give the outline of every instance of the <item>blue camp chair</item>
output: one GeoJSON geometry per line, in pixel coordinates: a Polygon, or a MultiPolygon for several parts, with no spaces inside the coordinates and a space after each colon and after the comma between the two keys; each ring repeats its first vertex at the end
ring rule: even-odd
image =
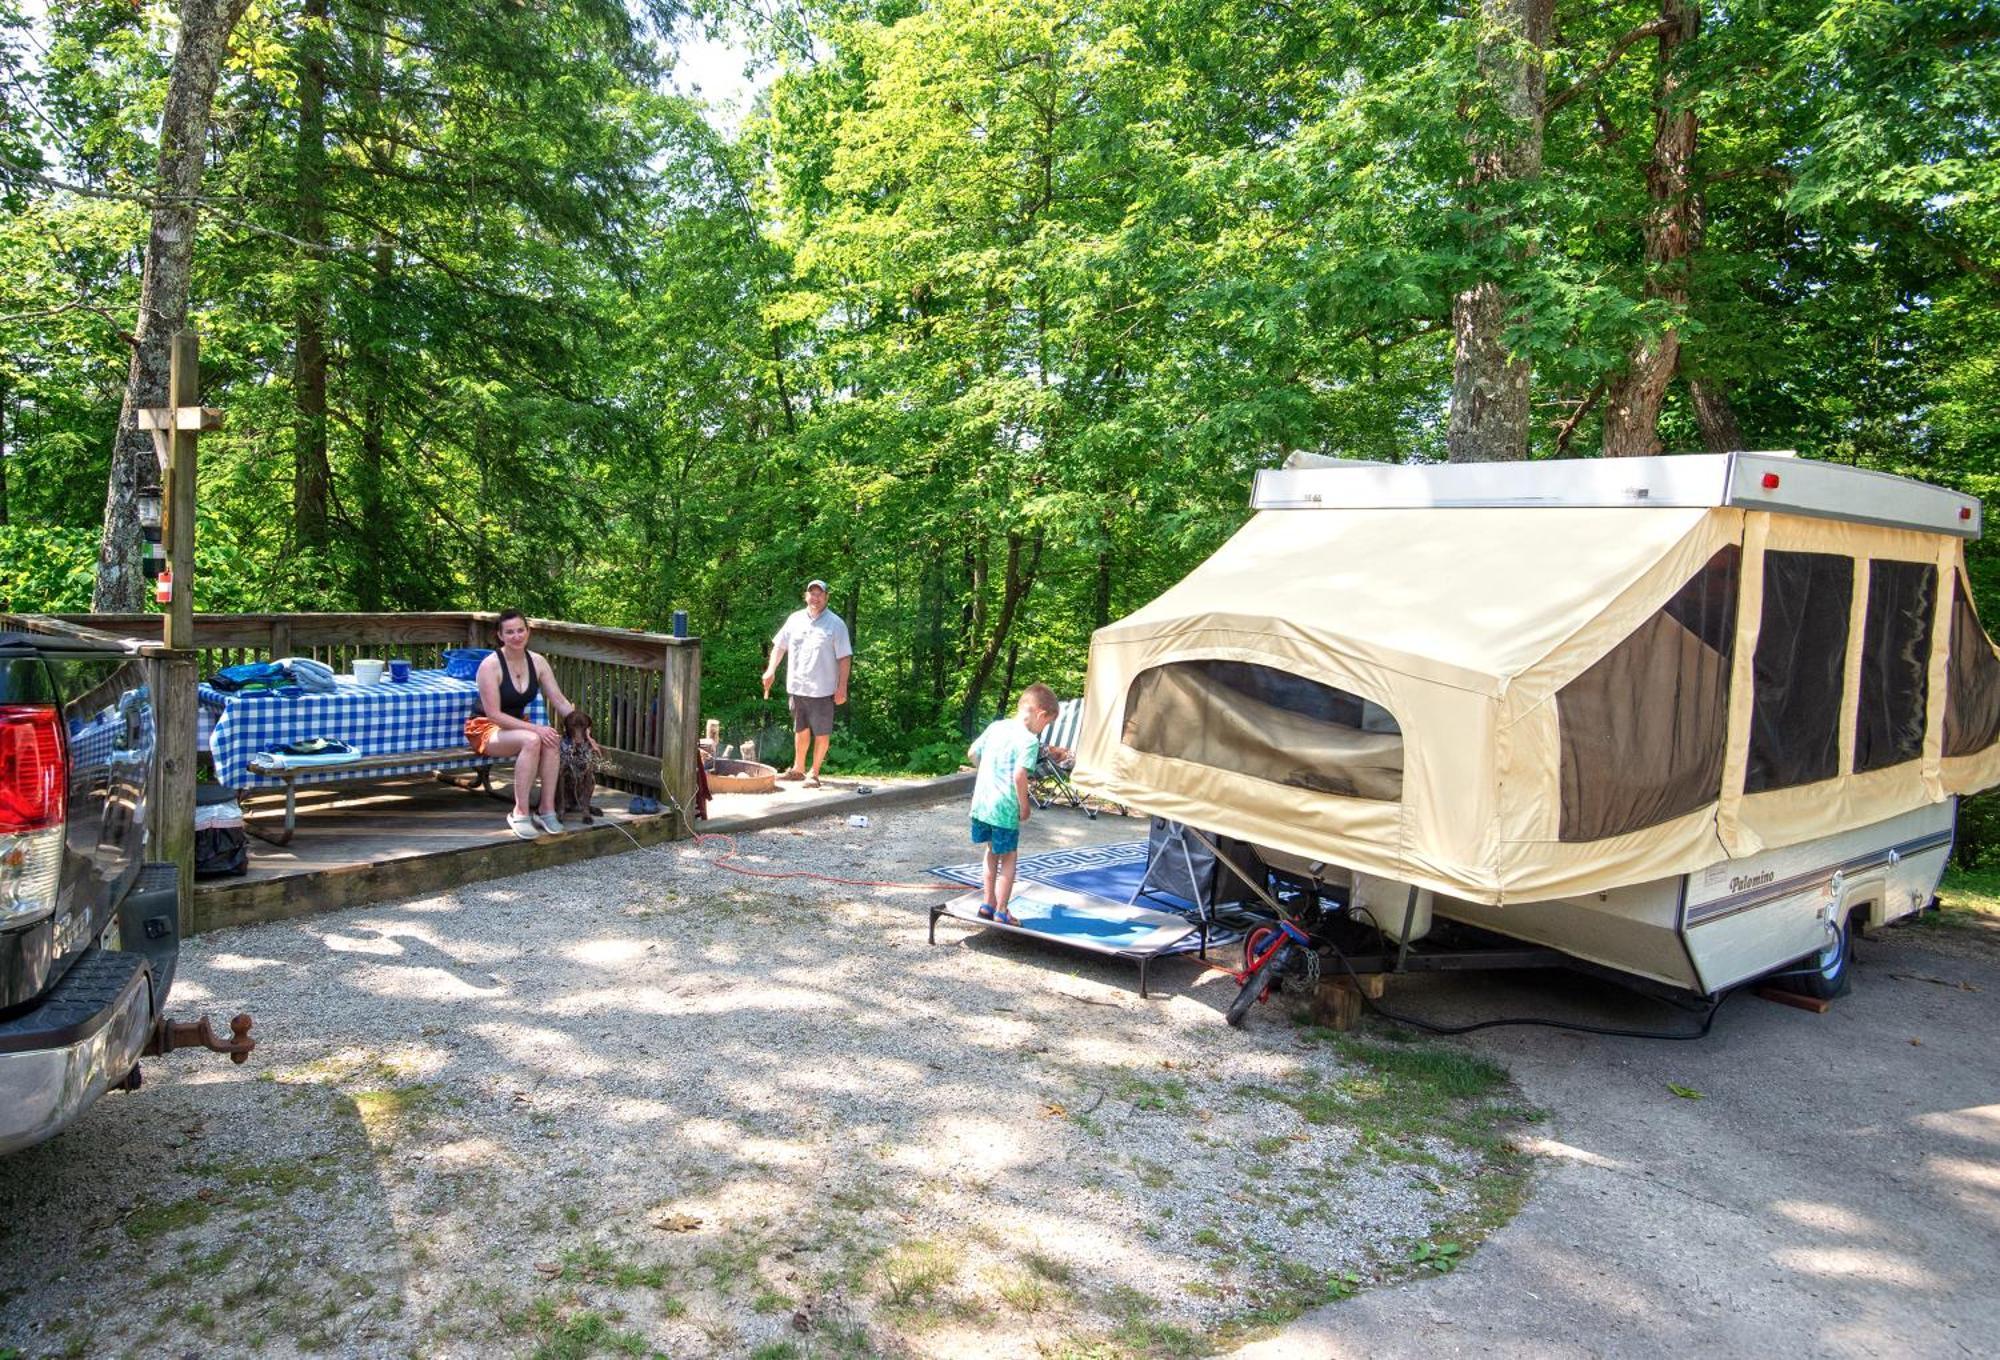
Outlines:
{"type": "Polygon", "coordinates": [[[1084,701],[1080,698],[1060,702],[1056,719],[1042,734],[1043,753],[1030,774],[1029,794],[1036,808],[1044,810],[1058,804],[1083,811],[1088,819],[1095,820],[1097,811],[1071,781],[1069,775],[1073,768],[1075,745],[1080,735],[1084,701]],[[1060,761],[1051,757],[1048,751],[1053,747],[1069,752],[1068,758],[1060,761]]]}

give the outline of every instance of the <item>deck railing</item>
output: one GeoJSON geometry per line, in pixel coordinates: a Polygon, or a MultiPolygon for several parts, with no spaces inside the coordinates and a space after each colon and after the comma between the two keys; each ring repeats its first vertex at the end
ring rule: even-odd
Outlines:
{"type": "MultiPolygon", "coordinates": [[[[182,701],[193,714],[193,680],[230,664],[308,655],[344,672],[357,657],[406,658],[419,668],[441,666],[446,648],[495,646],[496,613],[484,610],[429,613],[195,614],[194,651],[174,653],[163,647],[161,614],[30,615],[0,613],[0,630],[69,636],[119,643],[148,660],[162,736],[193,727],[170,722],[166,710],[182,701]]],[[[531,649],[547,657],[566,695],[591,716],[609,767],[607,783],[660,792],[691,808],[699,721],[700,639],[531,618],[531,649]]],[[[184,821],[191,866],[193,805],[192,751],[182,772],[177,752],[164,752],[152,804],[155,853],[170,859],[184,821]]]]}

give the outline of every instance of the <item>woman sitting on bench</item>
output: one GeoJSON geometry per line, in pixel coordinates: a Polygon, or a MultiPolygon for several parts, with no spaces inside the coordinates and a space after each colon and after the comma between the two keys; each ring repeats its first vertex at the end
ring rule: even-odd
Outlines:
{"type": "Polygon", "coordinates": [[[555,813],[561,739],[556,726],[535,723],[525,715],[538,694],[545,696],[550,723],[559,724],[575,706],[564,696],[546,659],[527,650],[529,629],[522,611],[508,608],[498,616],[499,650],[482,661],[476,675],[482,713],[469,717],[464,728],[467,743],[482,756],[514,759],[514,808],[506,822],[516,836],[530,841],[543,832],[559,834],[565,829],[555,813]],[[527,802],[538,779],[540,784],[540,806],[532,818],[527,802]]]}

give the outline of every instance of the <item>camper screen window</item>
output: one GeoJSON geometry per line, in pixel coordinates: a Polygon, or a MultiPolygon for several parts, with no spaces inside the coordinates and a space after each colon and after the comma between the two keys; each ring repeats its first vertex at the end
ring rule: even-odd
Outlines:
{"type": "Polygon", "coordinates": [[[1129,686],[1122,743],[1135,751],[1188,761],[1284,785],[1342,796],[1389,801],[1401,799],[1403,743],[1399,724],[1382,706],[1337,688],[1264,665],[1218,658],[1168,663],[1142,671],[1129,686]]]}
{"type": "Polygon", "coordinates": [[[2000,661],[1975,612],[1964,575],[1960,572],[1956,577],[1949,643],[1950,651],[1944,727],[1944,756],[1961,756],[1981,751],[2000,737],[2000,661]]]}
{"type": "Polygon", "coordinates": [[[1704,807],[1719,797],[1726,735],[1731,653],[1735,629],[1740,553],[1733,545],[1716,554],[1660,611],[1557,693],[1561,765],[1561,840],[1591,841],[1639,830],[1704,807]]]}
{"type": "Polygon", "coordinates": [[[1832,778],[1839,774],[1839,727],[1853,592],[1854,558],[1840,554],[1768,551],[1764,554],[1763,603],[1754,659],[1754,692],[1745,791],[1750,793],[1786,788],[1832,778]]]}
{"type": "Polygon", "coordinates": [[[1889,560],[1871,560],[1862,658],[1854,767],[1858,773],[1917,759],[1922,753],[1928,696],[1928,668],[1936,589],[1936,569],[1932,564],[1889,560]]]}

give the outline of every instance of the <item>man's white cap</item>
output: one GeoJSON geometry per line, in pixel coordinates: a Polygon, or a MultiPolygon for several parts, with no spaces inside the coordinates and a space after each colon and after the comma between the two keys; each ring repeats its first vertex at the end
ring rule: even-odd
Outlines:
{"type": "Polygon", "coordinates": [[[807,583],[805,589],[809,590],[817,588],[823,591],[829,590],[827,584],[824,580],[815,578],[807,583]]]}

